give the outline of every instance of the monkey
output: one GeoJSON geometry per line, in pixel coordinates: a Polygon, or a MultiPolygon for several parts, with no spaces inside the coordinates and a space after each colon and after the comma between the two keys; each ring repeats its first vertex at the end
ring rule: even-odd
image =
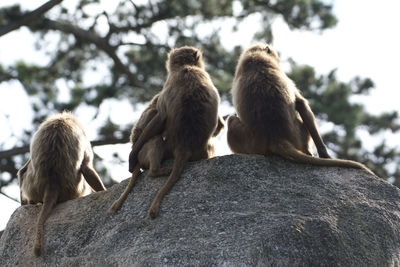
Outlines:
{"type": "Polygon", "coordinates": [[[228,119],[228,127],[227,138],[230,149],[235,153],[270,155],[274,154],[295,162],[325,166],[348,167],[362,169],[372,173],[367,167],[360,163],[351,160],[331,159],[317,128],[315,117],[308,103],[294,83],[280,68],[278,54],[270,45],[256,44],[244,51],[239,58],[236,68],[231,91],[233,103],[238,115],[231,115],[228,119]],[[312,157],[311,140],[313,140],[320,158],[312,157]]]}
{"type": "MultiPolygon", "coordinates": [[[[172,154],[171,149],[168,149],[162,135],[156,135],[146,142],[140,151],[138,157],[138,163],[134,168],[129,183],[119,198],[113,203],[109,209],[110,213],[115,213],[121,206],[134,186],[136,180],[140,174],[140,169],[149,169],[149,173],[148,175],[152,177],[167,176],[172,172],[171,168],[161,168],[161,164],[163,160],[170,159],[172,158],[172,154]]],[[[136,142],[143,131],[144,128],[155,114],[156,111],[155,106],[159,96],[157,93],[153,98],[148,107],[144,110],[136,124],[132,129],[130,138],[133,145],[136,142]]],[[[224,122],[222,118],[218,116],[217,126],[213,134],[213,137],[217,137],[224,127],[224,122]]],[[[215,155],[215,147],[214,143],[210,141],[207,146],[208,155],[211,157],[215,155]]]]}
{"type": "Polygon", "coordinates": [[[213,84],[209,75],[205,70],[201,51],[194,47],[184,46],[184,47],[172,49],[168,54],[168,58],[166,63],[166,67],[168,74],[167,79],[159,95],[156,105],[156,112],[144,129],[137,141],[132,145],[132,149],[129,158],[129,171],[133,172],[138,160],[138,153],[146,142],[158,134],[163,133],[167,147],[171,152],[174,160],[171,172],[166,182],[156,195],[152,202],[147,215],[152,219],[157,217],[160,205],[164,197],[181,176],[185,162],[211,158],[212,154],[210,143],[211,138],[218,128],[218,109],[220,98],[217,90],[213,84]]]}
{"type": "Polygon", "coordinates": [[[43,230],[45,221],[49,216],[56,204],[80,197],[88,194],[93,190],[97,192],[107,190],[93,167],[93,152],[89,141],[81,125],[73,115],[69,112],[64,112],[48,117],[39,127],[33,136],[30,148],[30,158],[22,168],[17,173],[20,189],[21,205],[42,203],[36,225],[33,252],[36,257],[40,256],[42,252],[43,230]]]}
{"type": "MultiPolygon", "coordinates": [[[[137,178],[141,173],[140,169],[149,169],[149,176],[157,177],[160,176],[166,176],[170,174],[170,168],[161,168],[160,165],[163,160],[172,157],[163,139],[162,135],[156,135],[146,142],[140,151],[138,157],[138,162],[133,169],[132,175],[128,184],[121,196],[115,201],[109,209],[110,213],[115,213],[123,203],[132,189],[135,183],[137,178]]],[[[151,101],[148,107],[143,112],[138,120],[132,129],[130,139],[132,144],[135,144],[142,133],[144,128],[157,113],[156,104],[160,94],[156,94],[151,101]]]]}

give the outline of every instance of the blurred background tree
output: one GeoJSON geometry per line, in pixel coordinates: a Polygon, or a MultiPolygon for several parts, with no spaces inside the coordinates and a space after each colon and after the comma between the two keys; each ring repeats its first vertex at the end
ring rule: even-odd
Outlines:
{"type": "MultiPolygon", "coordinates": [[[[147,101],[162,88],[166,76],[165,63],[167,53],[170,48],[186,45],[193,45],[203,50],[207,70],[210,74],[223,99],[229,101],[229,92],[237,59],[243,48],[239,46],[228,48],[221,41],[221,25],[229,25],[234,32],[247,17],[257,14],[260,19],[254,41],[273,42],[272,22],[278,17],[283,19],[290,29],[299,29],[311,31],[322,31],[335,26],[337,21],[332,11],[332,5],[322,0],[278,0],[272,1],[250,0],[206,0],[202,1],[154,0],[143,1],[123,0],[118,1],[80,0],[71,5],[61,0],[51,0],[34,10],[25,10],[19,5],[8,6],[0,9],[0,37],[25,26],[36,38],[35,48],[47,55],[40,64],[21,61],[9,66],[0,64],[0,83],[19,82],[29,97],[31,106],[26,109],[33,114],[32,124],[23,133],[10,140],[0,140],[0,192],[4,194],[3,188],[15,182],[17,169],[27,160],[30,138],[40,122],[49,115],[65,109],[75,111],[82,107],[96,111],[95,118],[103,104],[109,100],[121,101],[128,100],[133,106],[147,101]]],[[[309,101],[314,112],[323,126],[323,137],[333,157],[351,159],[364,163],[382,178],[389,179],[400,187],[399,151],[386,145],[379,133],[386,131],[398,132],[397,112],[370,115],[361,104],[351,101],[354,96],[366,94],[375,87],[373,81],[367,78],[356,77],[349,83],[338,81],[334,69],[327,75],[320,75],[310,66],[297,64],[291,60],[288,75],[293,79],[309,101]],[[364,132],[382,141],[375,147],[363,142],[360,137],[364,132]]],[[[94,146],[128,143],[129,133],[135,118],[129,114],[120,115],[133,118],[131,124],[123,125],[117,123],[109,117],[99,126],[94,146]]],[[[113,181],[98,155],[96,167],[108,187],[113,181]]],[[[122,157],[117,152],[112,152],[117,162],[126,162],[127,154],[122,157]]]]}

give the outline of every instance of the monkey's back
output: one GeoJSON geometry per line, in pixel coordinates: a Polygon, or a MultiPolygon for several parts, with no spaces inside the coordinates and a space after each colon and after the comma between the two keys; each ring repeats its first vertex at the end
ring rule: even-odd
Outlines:
{"type": "Polygon", "coordinates": [[[288,79],[274,63],[267,60],[265,56],[255,53],[240,60],[233,84],[232,90],[233,102],[239,117],[244,124],[257,134],[261,135],[273,142],[277,139],[285,138],[289,139],[291,130],[289,125],[293,125],[293,121],[296,119],[295,114],[295,105],[294,100],[295,98],[294,89],[288,79]]]}
{"type": "Polygon", "coordinates": [[[86,185],[80,172],[80,168],[83,160],[86,147],[90,144],[80,124],[70,113],[65,112],[50,117],[42,123],[33,138],[31,145],[31,167],[29,179],[33,180],[31,184],[42,197],[47,183],[56,184],[60,189],[59,202],[78,197],[86,190],[86,185]]]}
{"type": "Polygon", "coordinates": [[[159,101],[161,105],[165,105],[167,117],[166,128],[167,139],[173,148],[175,144],[188,148],[192,148],[196,149],[201,147],[205,147],[215,128],[217,123],[218,108],[219,100],[219,95],[210,78],[206,72],[200,68],[193,66],[187,66],[182,68],[179,72],[173,74],[167,82],[159,101]]]}

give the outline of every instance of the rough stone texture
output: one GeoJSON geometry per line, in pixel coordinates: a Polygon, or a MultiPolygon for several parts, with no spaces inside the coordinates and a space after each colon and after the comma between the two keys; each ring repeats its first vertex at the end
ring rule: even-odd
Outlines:
{"type": "Polygon", "coordinates": [[[45,225],[44,254],[41,258],[35,258],[32,253],[34,223],[39,210],[37,206],[20,207],[12,216],[0,241],[0,266],[189,266],[400,266],[400,190],[379,178],[358,170],[350,169],[319,167],[291,163],[278,158],[266,158],[262,156],[231,155],[188,164],[181,179],[165,199],[161,207],[159,217],[152,221],[147,218],[147,211],[153,197],[166,178],[150,178],[143,174],[120,211],[113,215],[107,211],[112,202],[118,197],[127,184],[127,180],[103,192],[58,205],[45,225]]]}

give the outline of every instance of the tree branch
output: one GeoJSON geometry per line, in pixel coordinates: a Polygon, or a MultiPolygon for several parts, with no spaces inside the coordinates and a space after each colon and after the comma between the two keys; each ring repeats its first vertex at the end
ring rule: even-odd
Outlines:
{"type": "Polygon", "coordinates": [[[2,26],[0,26],[0,36],[2,36],[21,27],[21,26],[28,25],[33,21],[37,19],[49,10],[63,1],[61,0],[50,0],[35,10],[31,12],[22,15],[22,17],[18,21],[2,26]]]}
{"type": "Polygon", "coordinates": [[[57,30],[74,35],[76,39],[77,39],[85,43],[90,43],[94,44],[101,50],[107,54],[113,61],[116,68],[123,73],[127,75],[128,79],[133,86],[144,87],[136,78],[135,76],[129,69],[120,59],[116,53],[116,47],[109,44],[107,39],[101,37],[96,34],[92,31],[85,30],[81,28],[72,25],[68,23],[62,22],[46,19],[44,22],[44,26],[48,28],[48,29],[57,30]]]}
{"type": "MultiPolygon", "coordinates": [[[[94,148],[94,146],[98,146],[114,144],[121,144],[128,143],[129,141],[129,137],[124,137],[120,138],[110,137],[111,138],[107,138],[99,140],[92,141],[91,144],[94,148]]],[[[27,146],[18,147],[8,150],[0,151],[0,159],[4,158],[8,158],[17,155],[24,154],[29,152],[29,145],[25,145],[27,146]]]]}
{"type": "Polygon", "coordinates": [[[15,79],[17,78],[12,75],[8,73],[4,72],[0,72],[0,83],[14,79],[15,79]]]}
{"type": "Polygon", "coordinates": [[[20,201],[8,195],[1,191],[0,190],[0,194],[3,195],[8,198],[18,203],[20,203],[20,201]]]}

